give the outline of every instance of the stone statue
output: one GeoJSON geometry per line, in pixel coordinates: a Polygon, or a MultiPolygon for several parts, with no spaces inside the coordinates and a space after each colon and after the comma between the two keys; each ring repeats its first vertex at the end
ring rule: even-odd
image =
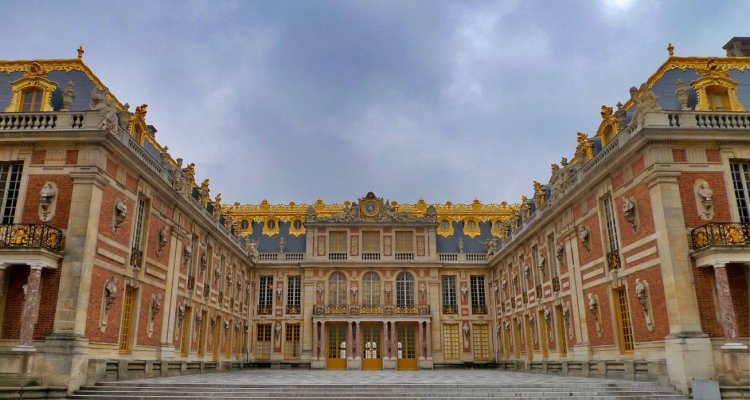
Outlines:
{"type": "Polygon", "coordinates": [[[207,268],[208,262],[208,260],[206,252],[204,252],[201,254],[200,261],[200,266],[201,274],[203,274],[207,268]]]}
{"type": "Polygon", "coordinates": [[[464,251],[464,239],[461,237],[459,237],[458,242],[458,247],[459,253],[463,253],[464,251]]]}
{"type": "Polygon", "coordinates": [[[498,244],[496,239],[494,237],[483,242],[485,246],[487,253],[487,257],[490,257],[496,253],[497,247],[498,244]]]}
{"type": "Polygon", "coordinates": [[[648,86],[646,83],[643,83],[639,89],[632,87],[630,89],[630,94],[636,109],[629,125],[634,130],[644,126],[646,114],[652,112],[658,112],[662,110],[661,106],[658,103],[658,98],[648,86]]]}
{"type": "Polygon", "coordinates": [[[559,263],[562,263],[564,259],[564,247],[561,243],[557,243],[555,247],[555,254],[556,258],[559,263]]]}
{"type": "Polygon", "coordinates": [[[246,243],[246,249],[247,249],[251,259],[251,261],[255,262],[258,258],[259,257],[258,242],[251,240],[247,240],[246,243]]]}
{"type": "Polygon", "coordinates": [[[132,114],[129,109],[130,105],[127,103],[123,104],[124,110],[120,112],[119,121],[119,125],[123,130],[128,131],[128,126],[129,128],[130,121],[132,114]]]}
{"type": "Polygon", "coordinates": [[[626,117],[627,111],[628,110],[624,109],[624,105],[620,102],[618,102],[616,106],[617,106],[617,110],[613,114],[618,124],[619,129],[626,127],[626,117]]]}
{"type": "Polygon", "coordinates": [[[589,310],[592,314],[596,316],[598,313],[598,302],[596,298],[593,293],[589,293],[587,294],[588,300],[588,306],[589,310]]]}
{"type": "Polygon", "coordinates": [[[533,181],[534,195],[533,199],[534,201],[535,207],[538,208],[542,206],[545,202],[546,198],[546,194],[540,182],[536,181],[533,181]]]}
{"type": "Polygon", "coordinates": [[[695,190],[697,201],[699,217],[700,216],[702,220],[708,221],[712,219],[714,215],[713,200],[714,191],[710,188],[709,183],[702,179],[700,179],[695,181],[695,190]]]}
{"type": "Polygon", "coordinates": [[[120,225],[124,222],[127,216],[127,199],[124,198],[115,204],[114,215],[114,223],[113,227],[116,234],[119,229],[120,225]]]}
{"type": "Polygon", "coordinates": [[[104,287],[104,311],[105,317],[108,312],[111,306],[114,302],[116,298],[117,288],[117,277],[113,277],[106,281],[104,287]]]}
{"type": "Polygon", "coordinates": [[[192,242],[186,245],[183,250],[183,263],[188,264],[192,258],[193,247],[192,242]]]}
{"type": "Polygon", "coordinates": [[[76,96],[75,89],[75,85],[72,81],[68,81],[65,88],[62,93],[63,106],[60,111],[71,111],[72,105],[74,100],[76,96]]]}
{"type": "Polygon", "coordinates": [[[544,307],[543,312],[544,320],[548,322],[550,321],[551,315],[551,311],[549,307],[544,307]]]}
{"type": "Polygon", "coordinates": [[[215,218],[219,218],[221,213],[221,202],[222,198],[221,193],[218,193],[215,197],[215,199],[213,205],[213,209],[212,213],[215,218]]]}
{"type": "Polygon", "coordinates": [[[152,299],[151,307],[150,312],[150,320],[153,321],[160,310],[162,301],[161,298],[161,294],[156,294],[152,299]]]}
{"type": "Polygon", "coordinates": [[[357,300],[358,292],[358,286],[354,285],[352,285],[350,289],[351,293],[352,300],[355,301],[357,300]]]}
{"type": "Polygon", "coordinates": [[[644,309],[644,311],[647,311],[648,304],[648,300],[647,281],[643,280],[637,278],[635,287],[636,295],[638,301],[644,309]]]}
{"type": "Polygon", "coordinates": [[[107,97],[109,90],[105,87],[105,92],[102,93],[95,89],[92,94],[90,104],[90,110],[99,111],[102,118],[99,128],[114,134],[116,131],[118,123],[115,107],[112,105],[107,97]]]}
{"type": "Polygon", "coordinates": [[[675,94],[679,104],[680,104],[681,110],[689,110],[688,102],[689,98],[689,92],[688,88],[680,78],[676,82],[676,87],[675,94]]]}
{"type": "Polygon", "coordinates": [[[157,253],[158,254],[159,254],[167,242],[167,235],[168,235],[167,231],[165,227],[161,227],[158,234],[157,253]]]}

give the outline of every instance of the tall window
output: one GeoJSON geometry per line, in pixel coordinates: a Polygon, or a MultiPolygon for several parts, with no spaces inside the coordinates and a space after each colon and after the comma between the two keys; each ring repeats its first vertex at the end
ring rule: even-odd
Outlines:
{"type": "Polygon", "coordinates": [[[295,359],[300,357],[300,323],[295,323],[293,324],[286,324],[285,345],[285,358],[290,359],[295,359]]]}
{"type": "Polygon", "coordinates": [[[137,201],[136,217],[135,222],[135,226],[133,240],[133,248],[139,250],[143,250],[143,233],[144,229],[146,212],[147,204],[147,200],[143,197],[139,197],[137,201]]]}
{"type": "Polygon", "coordinates": [[[406,272],[402,272],[397,275],[396,284],[396,294],[397,306],[414,306],[414,278],[410,273],[406,272]]]}
{"type": "Polygon", "coordinates": [[[329,234],[329,253],[347,253],[347,231],[330,231],[329,234]]]}
{"type": "Polygon", "coordinates": [[[443,340],[444,358],[447,360],[455,360],[460,359],[459,328],[457,324],[443,324],[443,340]]]}
{"type": "Polygon", "coordinates": [[[617,232],[616,224],[613,201],[610,193],[603,198],[604,213],[605,211],[606,227],[608,250],[608,256],[607,258],[610,269],[614,269],[619,268],[620,264],[619,254],[617,253],[619,250],[619,242],[617,232]]]}
{"type": "Polygon", "coordinates": [[[552,233],[547,236],[547,259],[549,260],[550,270],[551,276],[554,278],[559,276],[559,268],[556,255],[555,254],[555,237],[552,233]]]}
{"type": "Polygon", "coordinates": [[[137,289],[127,285],[125,292],[123,313],[119,338],[119,354],[130,354],[133,325],[135,318],[134,314],[137,300],[137,289]]]}
{"type": "Polygon", "coordinates": [[[33,112],[40,111],[41,107],[43,93],[41,89],[35,88],[31,88],[23,92],[23,99],[22,112],[33,112]]]}
{"type": "Polygon", "coordinates": [[[346,305],[347,301],[346,278],[343,273],[338,271],[331,274],[329,278],[329,305],[346,305]]]}
{"type": "Polygon", "coordinates": [[[473,325],[473,350],[475,359],[490,359],[489,338],[489,327],[485,323],[480,325],[473,325]]]}
{"type": "Polygon", "coordinates": [[[743,162],[733,162],[730,164],[732,176],[734,191],[737,202],[738,210],[740,218],[740,222],[745,223],[750,223],[750,162],[747,161],[743,162]]]}
{"type": "Polygon", "coordinates": [[[300,314],[301,292],[301,276],[297,275],[292,276],[288,276],[287,283],[287,304],[286,308],[288,314],[300,314]]]}
{"type": "Polygon", "coordinates": [[[405,253],[413,253],[413,232],[409,231],[395,231],[395,252],[404,254],[405,253]]]}
{"type": "Polygon", "coordinates": [[[362,231],[362,253],[380,253],[380,231],[362,231]]]}
{"type": "Polygon", "coordinates": [[[472,310],[472,314],[487,314],[487,310],[485,294],[485,280],[484,276],[471,276],[470,279],[471,290],[472,310]]]}
{"type": "Polygon", "coordinates": [[[271,352],[271,324],[259,324],[257,327],[256,357],[258,359],[269,359],[271,352]]]}
{"type": "Polygon", "coordinates": [[[14,218],[17,203],[22,172],[22,164],[0,164],[0,209],[2,220],[2,224],[13,224],[14,218]]]}
{"type": "Polygon", "coordinates": [[[259,314],[264,315],[270,315],[272,310],[273,304],[273,276],[260,276],[259,295],[259,314]]]}
{"type": "Polygon", "coordinates": [[[450,275],[443,275],[441,279],[442,281],[442,291],[443,313],[446,314],[457,314],[458,309],[457,305],[456,290],[456,276],[450,275]]]}
{"type": "Polygon", "coordinates": [[[531,268],[533,269],[533,273],[535,278],[535,283],[537,286],[542,284],[542,276],[541,272],[539,254],[537,246],[532,246],[532,264],[531,268]]]}
{"type": "Polygon", "coordinates": [[[620,330],[620,337],[621,351],[624,353],[632,353],[634,349],[634,343],[632,327],[626,290],[624,289],[616,289],[614,295],[616,302],[616,311],[618,322],[618,326],[620,330]]]}
{"type": "Polygon", "coordinates": [[[367,306],[380,305],[381,284],[379,275],[376,273],[371,271],[366,273],[363,277],[363,288],[362,292],[363,304],[367,306]]]}

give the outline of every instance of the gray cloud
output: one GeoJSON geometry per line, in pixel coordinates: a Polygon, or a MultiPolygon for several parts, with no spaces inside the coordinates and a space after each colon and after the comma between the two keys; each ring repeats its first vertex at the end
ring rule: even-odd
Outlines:
{"type": "Polygon", "coordinates": [[[615,0],[595,3],[554,2],[412,1],[124,2],[114,5],[97,2],[54,3],[29,1],[0,4],[0,12],[8,16],[0,28],[3,38],[0,48],[3,59],[74,57],[78,44],[86,47],[85,61],[123,102],[149,104],[149,122],[157,126],[159,142],[169,146],[173,155],[197,163],[198,177],[211,177],[213,193],[222,192],[225,201],[256,202],[266,198],[273,202],[345,201],[371,190],[396,201],[467,202],[477,197],[484,201],[518,201],[522,193],[531,193],[531,181],[549,179],[549,164],[573,153],[576,131],[594,132],[599,122],[598,107],[627,99],[627,88],[645,80],[666,58],[666,43],[672,41],[681,55],[721,55],[721,47],[731,36],[742,35],[749,6],[743,2],[725,2],[708,10],[704,2],[655,2],[615,0]],[[17,35],[28,28],[26,16],[31,15],[47,23],[34,25],[34,35],[17,35]]]}

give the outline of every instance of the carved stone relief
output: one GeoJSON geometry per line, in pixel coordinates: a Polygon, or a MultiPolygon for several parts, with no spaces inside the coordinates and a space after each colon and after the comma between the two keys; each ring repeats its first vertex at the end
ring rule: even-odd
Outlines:
{"type": "Polygon", "coordinates": [[[110,309],[116,298],[117,288],[117,278],[113,276],[104,283],[102,297],[102,302],[100,314],[100,328],[103,333],[106,329],[107,325],[108,313],[110,309]]]}
{"type": "Polygon", "coordinates": [[[123,198],[115,204],[113,214],[113,232],[117,233],[122,223],[126,220],[128,208],[127,207],[127,199],[123,198]]]}
{"type": "Polygon", "coordinates": [[[600,313],[598,296],[592,293],[587,293],[588,301],[588,308],[594,319],[596,328],[597,336],[602,338],[603,333],[602,329],[602,325],[600,317],[600,313]]]}
{"type": "Polygon", "coordinates": [[[623,215],[626,221],[630,224],[632,229],[634,233],[637,233],[639,228],[638,221],[637,209],[635,201],[631,198],[623,196],[623,202],[622,209],[623,215]]]}
{"type": "Polygon", "coordinates": [[[166,227],[161,227],[158,234],[157,253],[157,255],[160,254],[164,246],[166,245],[167,241],[168,233],[166,227]]]}
{"type": "Polygon", "coordinates": [[[651,302],[648,283],[646,280],[642,280],[637,278],[635,282],[635,287],[636,297],[638,302],[642,308],[646,324],[649,331],[653,331],[654,327],[654,322],[652,317],[652,313],[651,302]]]}
{"type": "Polygon", "coordinates": [[[585,250],[589,256],[592,252],[591,236],[588,227],[579,224],[578,229],[578,238],[585,250]]]}

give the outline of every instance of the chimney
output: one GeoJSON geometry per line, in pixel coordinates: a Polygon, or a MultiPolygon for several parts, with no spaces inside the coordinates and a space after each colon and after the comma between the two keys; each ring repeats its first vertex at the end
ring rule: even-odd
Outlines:
{"type": "Polygon", "coordinates": [[[750,37],[732,37],[723,47],[726,51],[726,56],[750,56],[750,37]]]}

